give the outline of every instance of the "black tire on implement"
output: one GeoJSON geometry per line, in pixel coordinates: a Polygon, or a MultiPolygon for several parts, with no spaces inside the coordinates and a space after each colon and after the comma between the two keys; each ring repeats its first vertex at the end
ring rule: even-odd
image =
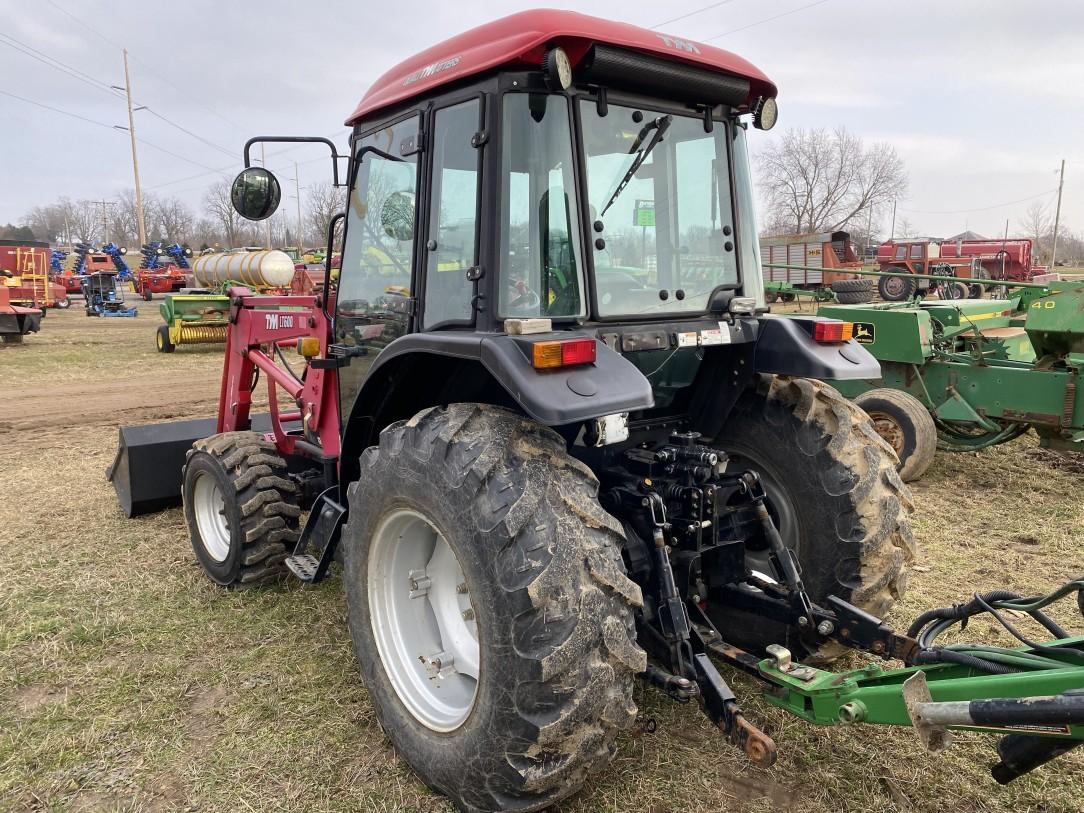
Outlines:
{"type": "Polygon", "coordinates": [[[342,538],[349,625],[366,684],[381,726],[397,750],[431,788],[450,797],[462,810],[540,810],[577,791],[590,773],[611,761],[616,733],[634,722],[633,676],[646,667],[646,654],[637,646],[633,612],[642,602],[640,588],[626,577],[621,557],[622,530],[597,502],[597,480],[590,470],[567,455],[564,441],[552,431],[511,412],[482,405],[460,404],[421,412],[409,421],[393,424],[381,433],[379,444],[362,454],[360,479],[348,489],[350,513],[342,538]],[[371,540],[383,517],[404,507],[424,514],[447,540],[462,567],[479,631],[481,667],[474,704],[465,720],[450,732],[438,734],[421,723],[399,697],[378,654],[367,585],[371,540]]]}
{"type": "MultiPolygon", "coordinates": [[[[907,566],[916,553],[907,514],[912,505],[911,494],[896,472],[896,456],[875,431],[866,413],[823,382],[761,375],[755,388],[741,397],[715,444],[731,454],[730,472],[749,468],[760,474],[768,496],[768,505],[786,545],[796,551],[807,591],[814,602],[822,605],[833,594],[881,618],[905,591],[907,566]]],[[[826,663],[844,650],[833,643],[812,653],[800,640],[800,629],[750,614],[709,604],[709,612],[727,640],[756,652],[773,643],[786,645],[795,656],[826,663]]],[[[746,558],[751,568],[774,578],[761,540],[752,540],[746,558]]]]}
{"type": "Polygon", "coordinates": [[[873,279],[849,279],[845,280],[837,280],[831,284],[831,288],[839,304],[864,304],[872,301],[875,295],[876,287],[873,279]]]}
{"type": "Polygon", "coordinates": [[[286,572],[285,560],[299,538],[299,508],[296,484],[288,477],[286,461],[279,455],[275,445],[256,432],[240,431],[219,434],[197,441],[189,451],[183,472],[183,492],[184,512],[194,552],[205,573],[217,584],[233,587],[246,587],[278,579],[286,572]],[[221,561],[216,561],[201,538],[194,510],[193,494],[195,481],[201,474],[213,477],[218,486],[230,535],[228,555],[221,561]]]}
{"type": "Polygon", "coordinates": [[[878,388],[861,394],[853,400],[870,416],[878,433],[894,450],[900,461],[897,470],[904,483],[919,480],[933,462],[937,448],[937,428],[931,415],[918,399],[905,392],[888,388],[878,388]]]}
{"type": "Polygon", "coordinates": [[[879,277],[877,285],[880,298],[885,301],[906,301],[912,298],[918,289],[917,281],[910,277],[907,271],[890,277],[879,277]]]}
{"type": "Polygon", "coordinates": [[[157,330],[156,337],[156,345],[158,352],[165,353],[173,353],[176,347],[169,336],[169,325],[160,325],[157,330]]]}

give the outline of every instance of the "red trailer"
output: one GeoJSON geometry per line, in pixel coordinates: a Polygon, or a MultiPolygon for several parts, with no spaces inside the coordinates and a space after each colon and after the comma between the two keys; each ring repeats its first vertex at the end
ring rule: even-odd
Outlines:
{"type": "Polygon", "coordinates": [[[946,258],[955,257],[971,257],[978,258],[984,271],[992,279],[1004,279],[1014,281],[1030,281],[1035,273],[1035,267],[1032,263],[1032,240],[1024,238],[1012,238],[1003,240],[969,240],[945,241],[941,243],[941,256],[946,258]]]}
{"type": "Polygon", "coordinates": [[[0,240],[0,285],[5,287],[11,303],[38,309],[53,307],[65,308],[69,306],[66,289],[48,276],[51,251],[48,243],[35,241],[0,240]]]}

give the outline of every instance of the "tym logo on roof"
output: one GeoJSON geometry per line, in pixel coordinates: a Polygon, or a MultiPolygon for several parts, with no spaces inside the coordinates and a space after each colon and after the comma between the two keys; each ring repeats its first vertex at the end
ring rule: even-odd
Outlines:
{"type": "Polygon", "coordinates": [[[673,38],[665,35],[657,34],[658,38],[667,46],[675,49],[699,55],[701,53],[696,44],[688,40],[673,38]]]}
{"type": "Polygon", "coordinates": [[[438,62],[434,63],[410,75],[404,79],[402,84],[405,86],[456,66],[461,61],[461,57],[457,56],[438,62]]]}

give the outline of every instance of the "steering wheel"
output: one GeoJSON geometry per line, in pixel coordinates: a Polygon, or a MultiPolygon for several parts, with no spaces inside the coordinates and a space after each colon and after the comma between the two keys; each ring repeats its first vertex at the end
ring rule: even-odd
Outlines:
{"type": "Polygon", "coordinates": [[[528,287],[526,281],[521,280],[513,283],[509,286],[509,293],[514,293],[517,295],[507,303],[507,307],[525,312],[537,312],[541,301],[539,295],[528,287]]]}

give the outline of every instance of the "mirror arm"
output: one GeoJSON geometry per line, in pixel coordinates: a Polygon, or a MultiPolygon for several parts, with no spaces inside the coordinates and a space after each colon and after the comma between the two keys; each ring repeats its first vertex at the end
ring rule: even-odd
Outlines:
{"type": "Polygon", "coordinates": [[[338,159],[349,157],[345,155],[340,155],[337,151],[336,144],[326,137],[306,136],[256,136],[248,140],[243,147],[244,168],[251,168],[250,150],[255,143],[319,143],[327,145],[331,152],[333,163],[333,170],[334,186],[339,187],[344,185],[340,183],[338,159]]]}

